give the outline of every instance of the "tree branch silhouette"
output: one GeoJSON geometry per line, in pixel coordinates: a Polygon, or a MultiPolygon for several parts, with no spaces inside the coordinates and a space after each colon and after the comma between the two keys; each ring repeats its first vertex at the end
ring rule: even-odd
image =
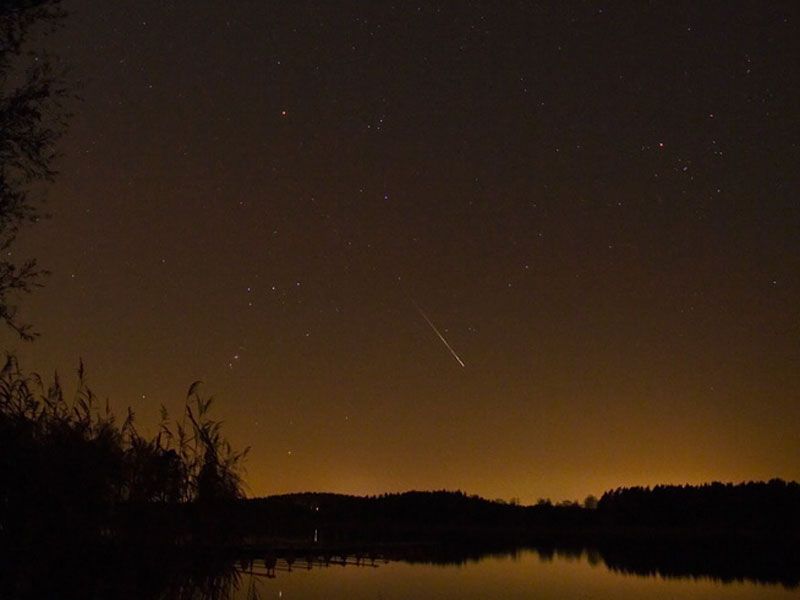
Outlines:
{"type": "Polygon", "coordinates": [[[56,144],[65,132],[69,115],[64,104],[69,95],[64,72],[56,68],[56,62],[45,50],[27,48],[34,31],[52,32],[66,15],[59,0],[1,0],[0,5],[0,319],[23,340],[33,340],[38,335],[30,324],[19,319],[17,299],[20,294],[27,294],[42,286],[47,271],[39,267],[35,259],[16,260],[12,248],[21,229],[46,217],[41,207],[43,197],[37,193],[41,184],[53,181],[57,173],[53,164],[57,157],[56,144]]]}

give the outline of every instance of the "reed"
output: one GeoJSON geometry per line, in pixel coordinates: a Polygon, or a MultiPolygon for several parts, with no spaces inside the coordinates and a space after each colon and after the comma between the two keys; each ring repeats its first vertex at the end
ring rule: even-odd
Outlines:
{"type": "Polygon", "coordinates": [[[211,417],[212,399],[201,396],[199,381],[189,386],[180,420],[171,420],[163,405],[156,434],[148,438],[137,429],[134,411],[129,408],[124,419],[117,419],[107,400],[102,403],[88,385],[84,363],[79,364],[75,393],[68,397],[58,375],[47,384],[40,375],[24,373],[14,356],[8,355],[0,374],[0,536],[63,536],[70,538],[115,537],[119,516],[134,507],[165,506],[178,510],[181,505],[210,506],[244,498],[244,486],[241,473],[248,450],[235,450],[222,433],[222,422],[211,417]]]}

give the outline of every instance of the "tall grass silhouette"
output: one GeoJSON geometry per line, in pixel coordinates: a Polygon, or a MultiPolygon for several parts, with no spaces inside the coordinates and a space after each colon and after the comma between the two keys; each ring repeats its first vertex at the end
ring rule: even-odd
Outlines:
{"type": "MultiPolygon", "coordinates": [[[[77,372],[77,388],[69,399],[57,373],[48,384],[39,375],[23,373],[15,357],[8,355],[0,374],[0,536],[12,539],[37,541],[51,539],[75,541],[118,537],[134,525],[129,515],[153,514],[152,507],[178,515],[182,506],[209,507],[244,497],[242,467],[248,450],[235,450],[222,434],[222,422],[211,417],[212,399],[201,396],[199,381],[189,387],[180,421],[172,421],[163,405],[156,434],[148,438],[137,430],[134,411],[129,408],[124,419],[118,420],[107,401],[101,402],[88,385],[82,361],[77,372]]],[[[181,520],[172,518],[173,525],[181,520]]]]}

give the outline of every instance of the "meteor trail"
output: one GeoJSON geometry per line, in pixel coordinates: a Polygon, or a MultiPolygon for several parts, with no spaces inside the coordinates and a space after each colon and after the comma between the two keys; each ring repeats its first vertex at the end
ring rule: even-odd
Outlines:
{"type": "Polygon", "coordinates": [[[416,309],[433,330],[452,355],[455,360],[459,363],[461,367],[465,367],[465,364],[457,354],[442,334],[436,326],[418,304],[411,298],[409,298],[416,309]]]}

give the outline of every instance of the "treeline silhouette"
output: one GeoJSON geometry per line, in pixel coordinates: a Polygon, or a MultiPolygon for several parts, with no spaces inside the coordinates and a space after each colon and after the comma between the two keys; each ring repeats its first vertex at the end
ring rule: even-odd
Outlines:
{"type": "Polygon", "coordinates": [[[797,535],[800,530],[800,484],[774,479],[768,482],[751,482],[736,484],[715,482],[696,486],[659,485],[652,488],[640,487],[621,488],[604,493],[598,504],[597,515],[601,523],[662,529],[685,528],[696,530],[746,534],[753,533],[784,536],[797,535]]]}
{"type": "Polygon", "coordinates": [[[459,491],[410,492],[369,497],[314,493],[290,494],[246,501],[240,504],[238,514],[250,534],[285,536],[314,529],[329,539],[396,540],[418,540],[496,537],[527,539],[532,535],[582,538],[659,536],[663,538],[676,538],[717,536],[765,539],[800,539],[800,484],[774,479],[768,482],[714,483],[699,485],[618,488],[605,493],[598,501],[553,503],[547,499],[530,506],[485,499],[459,491]]]}
{"type": "Polygon", "coordinates": [[[116,541],[165,542],[218,536],[226,531],[203,514],[243,496],[239,467],[246,452],[235,451],[221,434],[220,423],[210,417],[211,400],[200,396],[197,383],[190,387],[180,422],[171,422],[164,407],[156,435],[146,438],[136,428],[132,410],[119,422],[107,402],[101,403],[88,386],[82,363],[78,370],[78,387],[69,400],[57,375],[49,385],[40,376],[23,373],[14,357],[9,356],[0,372],[0,544],[41,548],[41,544],[80,544],[116,541]]]}

